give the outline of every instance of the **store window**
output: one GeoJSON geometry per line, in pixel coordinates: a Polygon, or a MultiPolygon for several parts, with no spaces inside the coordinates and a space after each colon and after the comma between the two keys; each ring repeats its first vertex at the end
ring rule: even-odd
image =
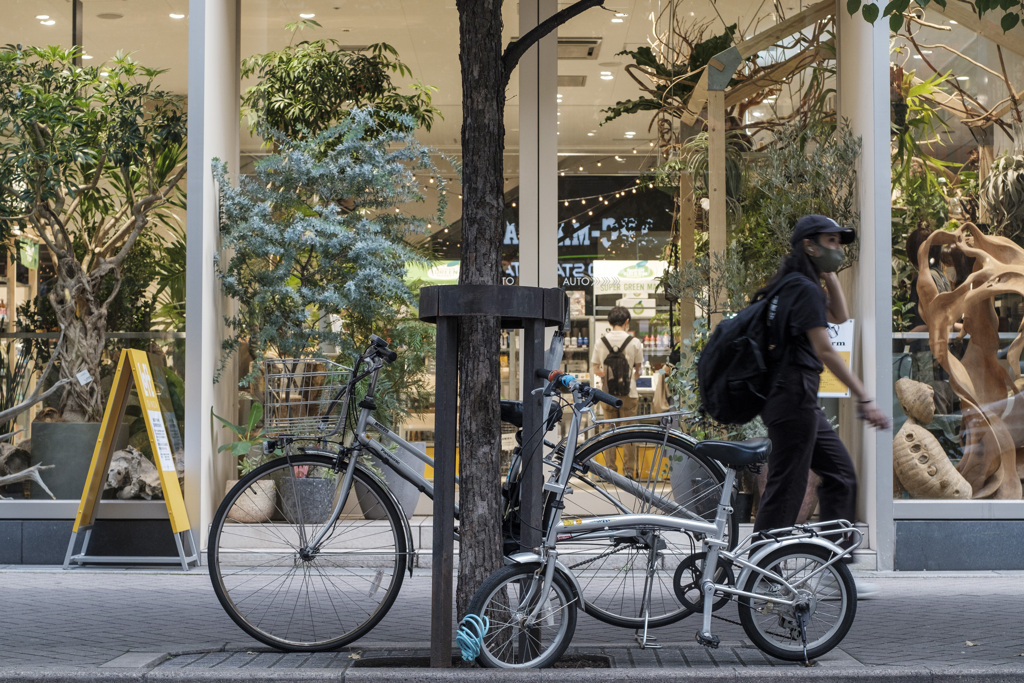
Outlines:
{"type": "Polygon", "coordinates": [[[1011,274],[1024,262],[1024,214],[1011,202],[1012,168],[1021,162],[1020,108],[1012,95],[1024,85],[1024,67],[1019,59],[1006,59],[1006,46],[1001,47],[938,13],[930,12],[906,25],[894,39],[892,120],[894,135],[893,178],[893,359],[895,436],[893,446],[895,500],[1021,500],[1021,426],[1024,422],[1020,360],[1021,324],[1024,314],[1024,289],[1011,274]]]}

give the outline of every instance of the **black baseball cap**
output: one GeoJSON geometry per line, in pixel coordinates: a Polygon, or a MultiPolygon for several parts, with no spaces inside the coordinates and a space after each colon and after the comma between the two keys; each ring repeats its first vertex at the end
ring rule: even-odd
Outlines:
{"type": "Polygon", "coordinates": [[[799,219],[794,228],[791,238],[791,245],[796,246],[805,238],[811,238],[815,235],[823,233],[838,233],[842,244],[852,243],[856,238],[856,234],[853,228],[840,226],[833,219],[820,215],[808,215],[799,219]]]}

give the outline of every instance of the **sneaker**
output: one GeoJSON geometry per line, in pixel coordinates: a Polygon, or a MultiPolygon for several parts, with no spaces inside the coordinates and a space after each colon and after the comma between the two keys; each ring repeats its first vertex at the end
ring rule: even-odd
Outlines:
{"type": "Polygon", "coordinates": [[[878,586],[876,584],[859,579],[855,579],[855,583],[858,600],[870,599],[875,597],[880,593],[878,586]]]}

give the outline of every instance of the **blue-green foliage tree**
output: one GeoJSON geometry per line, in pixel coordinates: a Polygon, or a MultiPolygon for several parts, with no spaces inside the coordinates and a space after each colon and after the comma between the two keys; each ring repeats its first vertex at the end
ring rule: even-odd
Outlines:
{"type": "MultiPolygon", "coordinates": [[[[406,396],[415,386],[415,375],[425,362],[432,331],[409,319],[408,308],[416,303],[405,278],[406,265],[423,259],[405,240],[436,217],[410,214],[408,206],[426,201],[418,176],[437,174],[428,149],[419,144],[410,132],[415,122],[405,115],[384,115],[369,109],[354,109],[337,125],[301,140],[275,135],[275,152],[256,163],[255,174],[241,178],[237,187],[231,187],[224,164],[215,161],[215,173],[221,188],[221,230],[223,253],[218,265],[223,291],[239,303],[238,312],[225,319],[231,334],[224,344],[226,360],[245,340],[256,363],[241,383],[247,384],[257,376],[261,362],[269,353],[282,358],[319,355],[324,344],[337,346],[345,363],[372,333],[416,350],[400,354],[400,368],[392,380],[406,396]]],[[[395,395],[384,388],[382,398],[395,395]]]]}

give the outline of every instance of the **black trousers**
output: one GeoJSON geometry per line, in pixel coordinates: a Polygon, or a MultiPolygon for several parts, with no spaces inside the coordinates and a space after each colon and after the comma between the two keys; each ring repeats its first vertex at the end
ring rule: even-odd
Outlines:
{"type": "Polygon", "coordinates": [[[820,520],[825,521],[840,519],[855,521],[857,485],[855,469],[849,454],[818,405],[817,395],[819,375],[811,370],[793,368],[784,370],[784,375],[771,393],[761,416],[767,427],[772,444],[766,488],[761,499],[754,527],[755,531],[792,526],[796,521],[807,486],[809,471],[813,470],[822,479],[818,489],[820,520]]]}

